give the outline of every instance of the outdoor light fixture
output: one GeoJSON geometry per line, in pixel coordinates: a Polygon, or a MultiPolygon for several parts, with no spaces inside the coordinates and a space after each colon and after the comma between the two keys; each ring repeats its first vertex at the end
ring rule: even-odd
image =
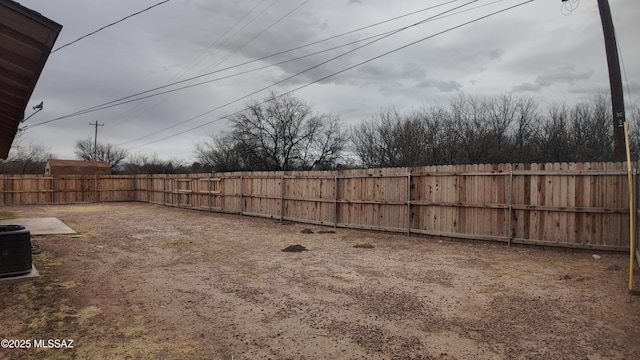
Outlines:
{"type": "Polygon", "coordinates": [[[32,109],[36,111],[30,115],[26,118],[25,118],[20,122],[23,123],[37,113],[42,110],[43,110],[43,101],[41,101],[38,105],[34,106],[33,107],[32,109]]]}

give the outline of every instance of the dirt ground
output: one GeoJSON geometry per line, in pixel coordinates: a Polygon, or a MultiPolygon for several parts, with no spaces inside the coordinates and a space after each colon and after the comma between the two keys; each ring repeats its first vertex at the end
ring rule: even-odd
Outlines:
{"type": "Polygon", "coordinates": [[[43,252],[33,257],[41,278],[20,284],[0,284],[0,339],[73,339],[73,349],[0,349],[0,359],[423,359],[640,359],[640,298],[628,296],[628,254],[597,253],[602,258],[595,260],[590,252],[560,252],[536,248],[508,247],[491,243],[466,243],[382,233],[323,227],[135,203],[2,207],[0,213],[3,217],[56,217],[77,231],[77,235],[31,236],[43,252]],[[303,245],[308,251],[282,252],[289,245],[303,245]]]}

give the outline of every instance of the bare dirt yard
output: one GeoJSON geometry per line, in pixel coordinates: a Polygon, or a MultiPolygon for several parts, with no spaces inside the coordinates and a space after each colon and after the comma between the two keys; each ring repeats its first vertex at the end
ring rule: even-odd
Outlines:
{"type": "Polygon", "coordinates": [[[590,252],[565,252],[488,243],[469,243],[290,223],[136,203],[8,207],[0,208],[3,217],[56,217],[77,231],[77,235],[32,236],[32,242],[43,250],[33,260],[41,275],[37,280],[16,284],[0,284],[0,339],[73,339],[73,349],[0,349],[0,359],[494,359],[640,359],[640,298],[630,298],[628,291],[628,254],[600,253],[596,261],[590,252]],[[309,251],[282,252],[289,245],[301,245],[309,251]]]}

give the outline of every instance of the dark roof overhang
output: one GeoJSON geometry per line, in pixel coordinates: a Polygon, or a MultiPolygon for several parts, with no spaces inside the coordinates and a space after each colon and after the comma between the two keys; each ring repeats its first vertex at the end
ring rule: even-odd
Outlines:
{"type": "Polygon", "coordinates": [[[63,26],[56,23],[38,13],[10,0],[0,0],[0,159],[6,159],[20,124],[24,118],[25,110],[53,46],[63,26]]]}

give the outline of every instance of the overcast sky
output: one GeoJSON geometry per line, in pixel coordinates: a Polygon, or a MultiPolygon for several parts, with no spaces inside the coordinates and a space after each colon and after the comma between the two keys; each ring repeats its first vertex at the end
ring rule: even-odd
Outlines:
{"type": "MultiPolygon", "coordinates": [[[[312,104],[317,112],[337,114],[346,126],[357,124],[383,108],[393,106],[402,110],[447,103],[456,94],[492,96],[508,92],[535,98],[543,107],[557,101],[572,104],[596,94],[609,94],[609,84],[602,32],[596,0],[573,0],[575,11],[563,11],[561,0],[538,0],[437,36],[437,33],[523,1],[511,0],[450,1],[446,0],[399,1],[377,0],[216,0],[172,0],[51,54],[39,80],[26,113],[31,114],[31,107],[44,100],[44,109],[26,122],[30,126],[177,81],[250,61],[413,12],[417,13],[345,36],[198,79],[197,83],[287,60],[406,27],[447,11],[445,16],[405,30],[286,81],[282,80],[366,43],[359,42],[310,57],[136,102],[28,128],[20,141],[45,143],[56,157],[72,159],[75,142],[95,135],[90,122],[101,122],[97,141],[121,146],[133,154],[157,155],[164,160],[176,158],[192,161],[194,144],[228,128],[224,116],[241,110],[249,99],[261,100],[269,90],[260,90],[280,81],[273,89],[280,92],[291,90],[428,36],[434,37],[296,91],[295,96],[312,104]],[[157,140],[186,131],[167,140],[157,140]],[[431,10],[417,11],[446,3],[431,10]],[[471,3],[457,10],[448,10],[471,3]]],[[[23,0],[19,3],[63,25],[54,49],[110,23],[155,4],[161,0],[23,0]]],[[[640,0],[610,0],[618,43],[626,70],[625,97],[640,103],[640,45],[637,39],[640,0]]]]}

